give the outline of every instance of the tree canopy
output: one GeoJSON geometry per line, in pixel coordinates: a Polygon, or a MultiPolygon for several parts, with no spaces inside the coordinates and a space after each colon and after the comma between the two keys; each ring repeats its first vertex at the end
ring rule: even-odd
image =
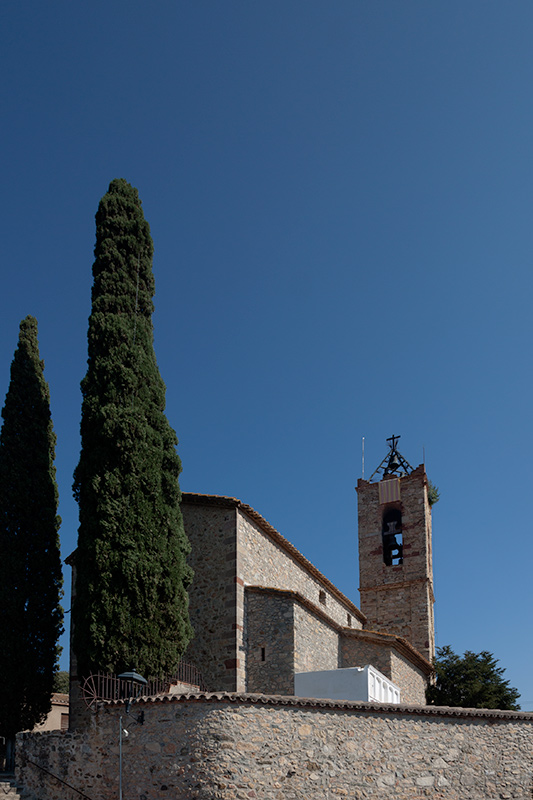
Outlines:
{"type": "Polygon", "coordinates": [[[62,575],[58,533],[60,522],[57,512],[58,498],[54,462],[55,441],[49,405],[49,389],[44,377],[44,363],[40,360],[35,317],[28,316],[20,324],[19,340],[11,367],[10,383],[2,412],[3,422],[0,438],[0,686],[0,735],[10,739],[19,731],[32,728],[49,712],[59,650],[57,644],[62,628],[63,613],[60,604],[62,592],[62,575]]]}
{"type": "Polygon", "coordinates": [[[189,549],[179,505],[181,497],[178,480],[182,465],[176,451],[177,438],[165,415],[165,387],[157,366],[153,345],[152,319],[154,286],[152,267],[153,244],[136,189],[122,179],[112,181],[96,213],[96,238],[91,311],[88,335],[88,370],[82,382],[81,457],[74,476],[74,495],[78,502],[80,523],[76,561],[76,580],[73,607],[74,645],[80,677],[95,671],[120,672],[134,667],[148,678],[173,672],[191,637],[187,591],[192,574],[185,560],[189,549]]]}
{"type": "Polygon", "coordinates": [[[509,681],[503,679],[505,669],[497,666],[498,661],[488,650],[477,654],[467,650],[462,657],[458,655],[448,645],[437,649],[437,658],[435,659],[436,683],[428,689],[427,700],[429,704],[457,707],[519,710],[520,706],[516,702],[520,695],[517,690],[509,686],[509,681]]]}
{"type": "Polygon", "coordinates": [[[65,671],[60,671],[58,670],[55,674],[54,679],[54,683],[53,688],[55,693],[69,693],[69,672],[65,671]]]}

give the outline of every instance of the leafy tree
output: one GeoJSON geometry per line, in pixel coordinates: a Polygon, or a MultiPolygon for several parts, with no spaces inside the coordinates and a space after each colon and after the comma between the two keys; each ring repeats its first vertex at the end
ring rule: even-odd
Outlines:
{"type": "Polygon", "coordinates": [[[498,662],[490,652],[484,651],[478,654],[467,650],[461,658],[448,646],[438,648],[435,662],[436,676],[436,684],[428,689],[427,700],[430,704],[456,707],[479,708],[491,708],[507,710],[519,710],[520,706],[516,702],[520,695],[517,690],[509,686],[509,681],[503,679],[504,668],[497,666],[498,662]]]}
{"type": "Polygon", "coordinates": [[[57,671],[55,674],[53,688],[54,692],[59,693],[69,693],[69,673],[66,671],[57,671]]]}
{"type": "Polygon", "coordinates": [[[63,613],[60,604],[62,577],[58,534],[60,519],[57,515],[58,495],[54,468],[55,435],[53,431],[49,403],[49,390],[43,374],[44,365],[39,356],[36,319],[28,315],[21,323],[18,344],[11,367],[10,383],[2,412],[3,424],[0,434],[0,704],[0,734],[7,739],[10,754],[16,732],[34,727],[51,709],[51,696],[59,651],[57,642],[62,630],[63,613]]]}
{"type": "Polygon", "coordinates": [[[153,245],[137,191],[123,179],[113,180],[96,213],[96,238],[91,311],[88,335],[88,371],[82,383],[81,455],[74,477],[74,495],[78,502],[80,523],[76,561],[77,575],[73,607],[74,645],[80,677],[98,670],[118,673],[136,667],[147,679],[174,671],[191,637],[187,590],[192,574],[186,562],[189,547],[179,505],[181,497],[178,480],[182,465],[175,449],[178,440],[165,415],[165,388],[154,357],[152,320],[154,285],[152,266],[153,245]]]}

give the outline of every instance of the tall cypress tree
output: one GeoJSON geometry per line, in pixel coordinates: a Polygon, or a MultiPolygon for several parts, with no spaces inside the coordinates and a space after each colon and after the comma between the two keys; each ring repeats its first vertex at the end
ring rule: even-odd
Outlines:
{"type": "Polygon", "coordinates": [[[74,493],[79,505],[80,522],[76,560],[77,575],[73,608],[74,645],[80,677],[98,670],[118,673],[133,666],[148,678],[173,672],[193,633],[189,622],[187,588],[193,575],[185,560],[189,550],[179,505],[181,498],[178,480],[182,465],[176,451],[177,438],[164,413],[165,389],[154,355],[152,322],[154,283],[152,268],[153,245],[137,191],[123,179],[113,180],[96,213],[96,238],[91,311],[88,335],[88,371],[82,383],[81,457],[74,476],[74,493]]]}
{"type": "Polygon", "coordinates": [[[49,390],[43,374],[44,365],[39,356],[36,319],[28,315],[20,324],[19,340],[11,368],[11,380],[2,412],[3,424],[0,434],[0,734],[11,741],[18,731],[33,728],[50,710],[58,652],[57,640],[62,630],[63,613],[60,604],[62,577],[58,534],[60,519],[57,515],[58,496],[54,463],[55,437],[52,426],[49,403],[49,390]]]}

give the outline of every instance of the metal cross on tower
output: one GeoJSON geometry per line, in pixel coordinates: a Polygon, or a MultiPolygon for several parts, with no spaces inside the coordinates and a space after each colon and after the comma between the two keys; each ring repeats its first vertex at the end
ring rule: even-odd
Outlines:
{"type": "Polygon", "coordinates": [[[393,436],[386,440],[389,445],[389,451],[381,463],[371,476],[369,480],[372,480],[376,474],[380,474],[380,479],[390,475],[409,475],[414,469],[399,452],[397,448],[397,444],[400,436],[393,436]]]}

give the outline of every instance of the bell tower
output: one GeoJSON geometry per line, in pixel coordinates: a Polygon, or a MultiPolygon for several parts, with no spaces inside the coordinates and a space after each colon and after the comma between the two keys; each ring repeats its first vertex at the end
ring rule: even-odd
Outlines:
{"type": "Polygon", "coordinates": [[[413,469],[397,450],[398,436],[388,438],[389,452],[368,481],[360,479],[357,486],[358,500],[358,530],[361,609],[367,618],[366,628],[399,635],[405,638],[429,661],[433,660],[435,646],[433,605],[434,605],[431,531],[431,510],[428,498],[428,481],[423,464],[413,469]]]}

